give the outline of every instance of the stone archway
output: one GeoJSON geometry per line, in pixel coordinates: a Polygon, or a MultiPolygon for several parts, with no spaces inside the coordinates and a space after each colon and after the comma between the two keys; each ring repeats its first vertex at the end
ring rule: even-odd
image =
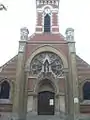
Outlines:
{"type": "Polygon", "coordinates": [[[38,85],[38,89],[37,104],[37,111],[38,115],[54,115],[55,111],[55,89],[50,80],[46,79],[42,80],[38,85]]]}
{"type": "Polygon", "coordinates": [[[28,108],[27,111],[30,112],[30,111],[33,112],[38,113],[38,97],[40,94],[44,94],[43,95],[47,93],[48,94],[53,94],[53,92],[55,96],[54,101],[55,99],[55,105],[54,105],[55,110],[54,110],[56,115],[58,113],[61,111],[64,111],[65,113],[65,91],[60,91],[60,87],[59,85],[61,80],[60,80],[62,75],[63,78],[63,69],[68,67],[67,61],[64,55],[59,51],[49,46],[45,46],[41,47],[34,52],[32,54],[29,59],[28,59],[25,67],[27,73],[28,71],[29,75],[27,78],[31,79],[32,88],[29,89],[33,91],[29,91],[28,101],[27,104],[28,108]],[[62,104],[63,102],[63,106],[62,104]]]}

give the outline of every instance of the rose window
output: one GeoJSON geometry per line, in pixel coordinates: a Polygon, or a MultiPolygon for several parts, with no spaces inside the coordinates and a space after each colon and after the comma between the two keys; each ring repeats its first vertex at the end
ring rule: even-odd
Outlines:
{"type": "Polygon", "coordinates": [[[31,73],[35,75],[37,75],[41,73],[41,72],[45,72],[46,73],[51,72],[55,75],[57,76],[61,74],[62,72],[63,67],[63,63],[60,57],[55,54],[55,53],[48,52],[45,52],[41,53],[35,56],[31,62],[30,69],[31,69],[31,73]]]}

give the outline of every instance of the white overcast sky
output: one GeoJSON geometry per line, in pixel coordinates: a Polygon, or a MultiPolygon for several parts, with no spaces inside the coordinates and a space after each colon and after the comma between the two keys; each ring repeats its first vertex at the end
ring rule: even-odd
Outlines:
{"type": "MultiPolygon", "coordinates": [[[[18,42],[20,39],[20,28],[25,26],[28,27],[30,34],[30,35],[34,33],[35,29],[36,19],[36,1],[34,0],[0,0],[0,3],[2,3],[6,6],[8,10],[6,11],[0,11],[0,66],[2,65],[17,54],[18,52],[18,42]]],[[[65,31],[67,27],[71,27],[75,29],[75,33],[76,49],[77,55],[78,55],[90,64],[90,0],[60,0],[59,11],[59,20],[60,32],[64,35],[65,31]]]]}

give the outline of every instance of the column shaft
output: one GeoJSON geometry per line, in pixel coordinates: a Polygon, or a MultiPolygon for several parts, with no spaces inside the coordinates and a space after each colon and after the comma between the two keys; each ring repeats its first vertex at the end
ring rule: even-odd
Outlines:
{"type": "MultiPolygon", "coordinates": [[[[25,51],[23,52],[19,52],[18,55],[17,63],[16,78],[15,91],[14,98],[13,111],[14,115],[15,113],[19,120],[20,119],[25,119],[25,115],[24,104],[25,91],[25,87],[26,81],[25,74],[24,70],[25,72],[25,65],[24,67],[25,63],[25,51]]],[[[25,49],[25,45],[24,43],[24,47],[25,49]]]]}

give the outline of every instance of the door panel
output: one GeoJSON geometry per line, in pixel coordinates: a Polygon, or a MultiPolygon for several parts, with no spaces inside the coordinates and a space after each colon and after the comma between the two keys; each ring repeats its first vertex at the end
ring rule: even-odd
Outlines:
{"type": "Polygon", "coordinates": [[[53,92],[45,91],[44,92],[40,92],[38,95],[38,114],[41,115],[54,115],[54,102],[55,104],[54,97],[54,93],[53,92]]]}

